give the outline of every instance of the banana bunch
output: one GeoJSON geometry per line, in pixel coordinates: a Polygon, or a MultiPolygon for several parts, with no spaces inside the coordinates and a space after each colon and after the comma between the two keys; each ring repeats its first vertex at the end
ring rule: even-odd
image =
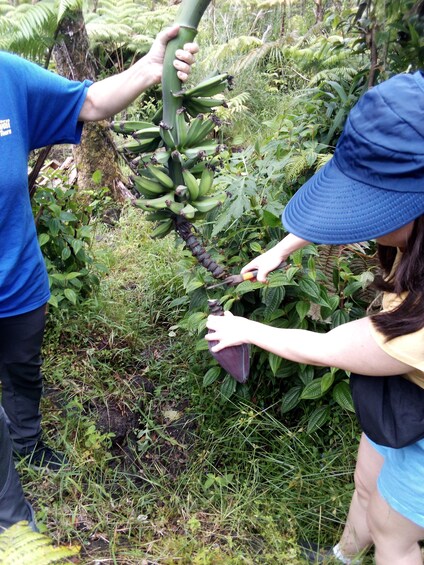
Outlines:
{"type": "Polygon", "coordinates": [[[159,127],[150,122],[142,121],[127,121],[115,122],[115,121],[111,123],[110,127],[113,131],[126,137],[130,137],[133,138],[123,143],[119,148],[126,154],[135,155],[148,152],[155,151],[158,147],[161,140],[159,127]]]}
{"type": "Polygon", "coordinates": [[[172,127],[156,118],[152,122],[140,121],[116,121],[111,123],[111,129],[116,133],[127,138],[121,146],[123,153],[132,158],[132,167],[136,173],[132,178],[134,187],[141,197],[134,204],[147,212],[146,218],[157,223],[152,233],[152,237],[164,237],[174,228],[178,217],[193,220],[200,219],[225,201],[226,193],[214,194],[212,189],[215,170],[219,167],[226,152],[226,148],[213,139],[212,134],[221,124],[213,109],[226,103],[223,98],[214,98],[232,85],[232,78],[226,73],[222,73],[203,81],[196,86],[183,90],[173,95],[181,99],[181,106],[176,112],[174,123],[172,127]]]}
{"type": "Polygon", "coordinates": [[[223,203],[226,198],[226,194],[210,195],[213,183],[214,173],[213,169],[209,167],[204,167],[199,178],[185,168],[182,172],[184,183],[176,186],[166,168],[149,164],[140,174],[133,177],[134,186],[143,197],[137,200],[135,205],[150,213],[147,218],[153,221],[158,221],[158,225],[152,233],[153,237],[162,237],[171,231],[176,216],[181,216],[189,220],[199,219],[209,212],[223,203]]]}
{"type": "Polygon", "coordinates": [[[228,88],[232,88],[234,78],[227,73],[221,73],[204,80],[194,87],[176,93],[176,96],[182,96],[182,104],[185,108],[188,114],[194,118],[200,114],[208,114],[216,108],[220,106],[226,106],[226,101],[222,98],[215,98],[216,95],[221,94],[228,88]]]}

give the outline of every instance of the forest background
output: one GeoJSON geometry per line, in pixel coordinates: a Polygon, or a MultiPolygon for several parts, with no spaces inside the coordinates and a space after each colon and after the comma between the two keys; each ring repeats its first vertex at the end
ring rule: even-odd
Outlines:
{"type": "MultiPolygon", "coordinates": [[[[339,535],[352,493],[352,477],[359,432],[353,412],[346,372],[298,365],[252,348],[249,382],[240,385],[209,356],[204,336],[208,298],[219,299],[224,308],[276,326],[326,331],[378,307],[379,298],[371,288],[376,271],[373,243],[321,247],[311,246],[291,257],[289,268],[272,274],[268,285],[253,282],[207,291],[214,281],[175,232],[154,239],[155,219],[133,205],[141,198],[133,183],[134,162],[123,148],[127,142],[106,123],[86,125],[81,147],[49,147],[32,155],[28,181],[40,240],[48,268],[52,292],[44,355],[45,395],[43,399],[44,428],[50,442],[67,454],[72,468],[57,475],[40,475],[22,464],[18,467],[42,531],[59,544],[80,544],[80,563],[302,564],[297,540],[306,538],[322,544],[333,543],[339,535]]],[[[285,236],[279,218],[286,202],[303,183],[331,157],[348,112],[363,92],[396,73],[414,71],[424,64],[424,3],[415,1],[281,0],[212,1],[200,25],[197,40],[201,48],[190,84],[224,70],[234,77],[232,89],[225,93],[226,104],[215,108],[216,126],[209,135],[221,147],[214,174],[214,191],[227,194],[224,203],[193,223],[193,232],[215,261],[231,274],[285,236]]],[[[18,53],[71,79],[101,78],[122,70],[144,54],[159,30],[173,22],[179,2],[122,0],[13,2],[0,0],[0,48],[18,53]]],[[[147,92],[116,120],[153,120],[162,100],[159,86],[147,92]]]]}

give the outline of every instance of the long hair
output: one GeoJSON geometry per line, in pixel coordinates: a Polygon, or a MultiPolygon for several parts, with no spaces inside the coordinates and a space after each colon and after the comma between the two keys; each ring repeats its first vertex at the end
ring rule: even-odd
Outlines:
{"type": "Polygon", "coordinates": [[[378,289],[399,295],[405,292],[405,298],[398,307],[393,310],[377,314],[372,317],[373,323],[381,333],[386,336],[387,341],[399,336],[415,332],[424,327],[424,215],[415,220],[413,229],[399,262],[394,270],[392,271],[397,252],[396,248],[378,245],[378,255],[384,275],[376,279],[376,285],[378,289]]]}

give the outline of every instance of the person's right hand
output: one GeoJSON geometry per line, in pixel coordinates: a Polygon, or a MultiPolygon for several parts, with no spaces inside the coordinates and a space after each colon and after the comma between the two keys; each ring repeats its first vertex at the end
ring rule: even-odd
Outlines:
{"type": "Polygon", "coordinates": [[[255,278],[260,282],[265,283],[267,280],[267,275],[272,271],[279,267],[281,263],[287,260],[290,254],[297,250],[302,248],[311,243],[292,234],[288,234],[285,238],[272,248],[263,254],[255,258],[242,268],[241,273],[243,274],[256,269],[258,272],[255,278]]]}
{"type": "Polygon", "coordinates": [[[261,255],[260,255],[251,261],[241,269],[241,273],[243,274],[253,270],[257,270],[256,280],[263,283],[267,282],[267,275],[278,267],[282,262],[286,260],[288,255],[282,257],[280,250],[276,247],[273,248],[261,255]]]}

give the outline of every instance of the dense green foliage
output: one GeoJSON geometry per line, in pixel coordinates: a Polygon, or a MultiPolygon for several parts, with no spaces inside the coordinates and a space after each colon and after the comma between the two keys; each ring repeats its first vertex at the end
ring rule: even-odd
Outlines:
{"type": "MultiPolygon", "coordinates": [[[[34,505],[43,531],[61,539],[80,543],[87,563],[106,561],[135,565],[146,562],[205,564],[301,564],[296,539],[306,538],[324,543],[336,541],[349,503],[358,427],[352,412],[346,373],[342,371],[295,365],[260,350],[252,350],[252,371],[247,385],[237,385],[205,352],[204,332],[208,298],[220,298],[225,308],[278,327],[303,328],[321,332],[363,315],[374,296],[370,288],[375,273],[374,246],[310,247],[291,256],[289,269],[271,274],[268,286],[248,281],[235,288],[206,291],[206,286],[215,282],[172,234],[161,240],[151,240],[151,225],[140,210],[126,209],[114,227],[97,227],[92,217],[100,217],[104,201],[102,189],[88,207],[80,198],[64,177],[42,183],[34,198],[34,212],[52,286],[53,297],[45,349],[46,396],[43,400],[44,427],[49,440],[67,452],[72,471],[41,477],[20,463],[26,491],[37,497],[34,505]]],[[[196,224],[196,230],[214,259],[232,273],[285,236],[279,218],[289,197],[331,157],[349,110],[366,88],[394,74],[423,65],[422,2],[391,0],[386,2],[326,1],[323,21],[318,21],[312,1],[223,0],[212,4],[199,29],[200,52],[192,84],[218,70],[235,74],[235,86],[228,98],[228,106],[215,112],[223,125],[215,136],[228,147],[228,157],[215,175],[214,186],[228,194],[227,203],[196,224]]],[[[176,8],[164,0],[141,2],[99,0],[83,3],[86,22],[100,77],[124,68],[147,49],[157,31],[173,20],[176,8]]],[[[48,61],[60,17],[80,2],[43,0],[36,3],[0,0],[0,47],[23,53],[39,62],[48,61]]],[[[152,120],[160,94],[156,87],[119,117],[152,120]]]]}
{"type": "Polygon", "coordinates": [[[109,200],[103,195],[100,186],[97,194],[86,195],[91,201],[87,205],[83,199],[78,197],[76,188],[68,185],[65,174],[52,170],[45,170],[41,182],[34,195],[33,206],[39,241],[46,264],[49,277],[51,293],[49,304],[59,309],[62,315],[75,306],[84,304],[99,287],[99,275],[105,272],[104,264],[95,258],[92,251],[93,238],[95,233],[95,219],[109,200]]]}

